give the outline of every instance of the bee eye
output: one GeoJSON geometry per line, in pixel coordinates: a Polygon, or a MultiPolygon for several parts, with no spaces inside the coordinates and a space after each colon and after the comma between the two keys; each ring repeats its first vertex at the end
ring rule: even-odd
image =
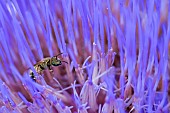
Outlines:
{"type": "Polygon", "coordinates": [[[52,64],[53,66],[57,66],[61,65],[61,61],[59,60],[55,60],[57,59],[53,60],[55,59],[52,60],[52,64]]]}

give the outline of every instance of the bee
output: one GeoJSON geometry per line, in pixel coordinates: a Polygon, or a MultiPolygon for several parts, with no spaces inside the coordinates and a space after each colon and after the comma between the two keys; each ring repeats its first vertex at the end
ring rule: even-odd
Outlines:
{"type": "MultiPolygon", "coordinates": [[[[44,58],[44,59],[38,62],[34,65],[34,68],[37,73],[37,74],[41,75],[43,71],[47,69],[51,72],[53,72],[52,67],[53,66],[58,66],[62,65],[62,62],[69,64],[65,61],[62,61],[57,57],[63,53],[61,53],[56,56],[44,58]]],[[[36,80],[36,78],[34,73],[30,68],[29,71],[29,75],[35,82],[36,80]]]]}

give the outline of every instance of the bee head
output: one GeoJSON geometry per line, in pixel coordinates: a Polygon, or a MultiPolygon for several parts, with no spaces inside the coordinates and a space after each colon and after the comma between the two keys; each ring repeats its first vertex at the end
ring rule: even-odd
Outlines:
{"type": "Polygon", "coordinates": [[[55,56],[51,58],[51,64],[54,66],[58,66],[62,64],[61,60],[55,56]]]}

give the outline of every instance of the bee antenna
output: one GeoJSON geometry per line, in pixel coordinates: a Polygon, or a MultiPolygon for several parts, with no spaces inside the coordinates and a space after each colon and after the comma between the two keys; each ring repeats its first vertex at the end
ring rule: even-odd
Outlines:
{"type": "Polygon", "coordinates": [[[59,54],[55,56],[57,57],[63,54],[64,53],[59,53],[59,54]]]}
{"type": "Polygon", "coordinates": [[[68,62],[64,61],[60,61],[66,63],[68,64],[68,62]]]}

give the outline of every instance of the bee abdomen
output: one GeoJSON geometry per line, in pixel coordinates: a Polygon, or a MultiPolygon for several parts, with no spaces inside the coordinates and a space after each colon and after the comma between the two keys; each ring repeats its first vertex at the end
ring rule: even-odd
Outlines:
{"type": "Polygon", "coordinates": [[[36,81],[36,79],[35,75],[31,69],[30,70],[29,75],[32,80],[36,81]]]}

